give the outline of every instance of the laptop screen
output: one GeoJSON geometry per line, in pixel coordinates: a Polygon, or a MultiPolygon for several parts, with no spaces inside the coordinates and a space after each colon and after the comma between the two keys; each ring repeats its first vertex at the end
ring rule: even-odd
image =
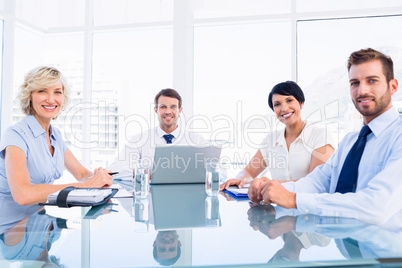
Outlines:
{"type": "Polygon", "coordinates": [[[221,151],[221,147],[211,146],[213,145],[200,147],[192,145],[156,145],[152,171],[151,184],[189,183],[205,183],[206,163],[210,161],[219,161],[221,151]]]}

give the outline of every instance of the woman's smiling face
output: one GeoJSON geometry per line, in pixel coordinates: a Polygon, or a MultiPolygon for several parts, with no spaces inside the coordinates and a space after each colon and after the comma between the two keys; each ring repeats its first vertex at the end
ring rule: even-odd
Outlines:
{"type": "Polygon", "coordinates": [[[277,118],[283,123],[286,125],[291,125],[301,120],[301,108],[303,107],[303,103],[300,104],[298,101],[294,96],[290,95],[289,96],[277,94],[273,94],[272,97],[273,108],[277,118]]]}
{"type": "Polygon", "coordinates": [[[63,87],[61,83],[54,86],[46,88],[35,90],[31,93],[31,97],[32,107],[34,111],[34,114],[38,121],[45,121],[43,122],[49,121],[54,118],[59,114],[64,101],[64,96],[63,87]]]}

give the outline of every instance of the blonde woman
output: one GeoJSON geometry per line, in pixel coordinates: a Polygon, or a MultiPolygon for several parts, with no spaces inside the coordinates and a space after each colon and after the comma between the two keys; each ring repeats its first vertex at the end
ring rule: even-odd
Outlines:
{"type": "Polygon", "coordinates": [[[10,204],[10,199],[21,205],[31,205],[46,201],[48,195],[69,186],[94,188],[111,186],[113,177],[103,168],[96,169],[92,172],[82,166],[65,144],[59,130],[51,125],[51,121],[56,118],[67,104],[69,99],[69,87],[64,76],[54,67],[40,67],[32,70],[26,74],[24,82],[20,87],[18,98],[20,102],[20,106],[26,117],[22,120],[9,128],[4,132],[0,145],[0,212],[5,204],[10,204]],[[54,186],[53,182],[62,176],[65,167],[80,182],[54,186]]]}

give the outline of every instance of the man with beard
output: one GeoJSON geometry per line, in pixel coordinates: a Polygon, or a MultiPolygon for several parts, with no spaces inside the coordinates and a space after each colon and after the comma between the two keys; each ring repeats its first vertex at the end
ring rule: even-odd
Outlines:
{"type": "Polygon", "coordinates": [[[206,145],[205,139],[201,136],[195,133],[189,132],[184,127],[179,125],[178,122],[179,117],[183,109],[182,104],[182,99],[179,93],[173,89],[167,88],[158,92],[154,100],[154,110],[157,115],[159,123],[157,127],[148,130],[129,138],[128,141],[120,151],[117,158],[109,167],[112,170],[120,171],[119,177],[125,175],[129,176],[133,174],[132,171],[136,164],[140,162],[145,166],[152,167],[153,160],[155,149],[155,145],[166,144],[206,145]]]}
{"type": "Polygon", "coordinates": [[[392,95],[396,93],[398,88],[398,81],[394,78],[392,58],[380,52],[370,48],[353,52],[349,57],[348,62],[349,81],[351,98],[356,108],[361,114],[363,118],[363,126],[360,132],[349,133],[341,142],[338,149],[326,163],[318,167],[311,173],[298,181],[281,184],[277,181],[264,178],[255,180],[249,189],[248,195],[253,202],[273,203],[286,208],[295,208],[300,212],[328,216],[351,217],[377,224],[387,223],[391,218],[402,220],[402,204],[400,200],[400,194],[402,190],[401,176],[402,172],[402,119],[397,111],[392,105],[392,95]]]}

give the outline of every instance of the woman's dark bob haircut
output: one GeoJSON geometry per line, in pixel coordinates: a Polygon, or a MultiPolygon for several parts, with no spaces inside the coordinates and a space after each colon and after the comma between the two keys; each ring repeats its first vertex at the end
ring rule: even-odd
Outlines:
{"type": "Polygon", "coordinates": [[[274,110],[273,105],[272,98],[274,94],[277,94],[287,96],[293,96],[302,105],[305,101],[304,93],[298,85],[298,84],[292,81],[287,81],[278,84],[273,87],[268,97],[268,104],[271,109],[274,110]]]}

